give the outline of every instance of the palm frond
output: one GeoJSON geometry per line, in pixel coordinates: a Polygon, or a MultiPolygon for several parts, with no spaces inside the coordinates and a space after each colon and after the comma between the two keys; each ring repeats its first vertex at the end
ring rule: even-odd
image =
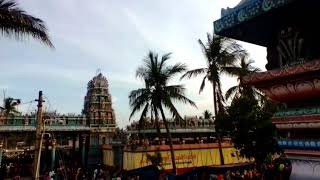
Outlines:
{"type": "Polygon", "coordinates": [[[207,70],[207,68],[200,68],[196,69],[187,71],[184,75],[181,76],[180,80],[186,77],[190,79],[192,77],[196,77],[206,72],[207,70]]]}
{"type": "Polygon", "coordinates": [[[143,127],[144,125],[146,116],[149,110],[149,103],[146,103],[146,104],[141,114],[139,121],[139,126],[138,131],[141,132],[139,131],[145,127],[143,127]]]}
{"type": "Polygon", "coordinates": [[[261,71],[260,69],[251,65],[251,64],[255,62],[252,60],[248,60],[246,56],[242,56],[240,60],[240,65],[235,65],[222,67],[221,69],[223,73],[228,74],[226,75],[234,76],[238,77],[238,80],[243,79],[243,77],[244,77],[252,73],[255,73],[261,71]]]}
{"type": "Polygon", "coordinates": [[[138,67],[136,71],[136,77],[137,77],[143,80],[147,78],[148,76],[147,69],[143,67],[138,67]]]}
{"type": "Polygon", "coordinates": [[[134,90],[130,92],[129,97],[129,102],[130,106],[132,109],[132,111],[129,117],[129,121],[131,119],[134,114],[141,110],[143,106],[144,106],[149,102],[150,98],[150,94],[148,90],[146,89],[137,89],[139,90],[134,90]]]}
{"type": "Polygon", "coordinates": [[[237,94],[238,91],[239,93],[239,87],[238,86],[234,86],[230,88],[229,88],[226,93],[225,96],[227,100],[237,94]]]}
{"type": "Polygon", "coordinates": [[[173,119],[178,120],[183,120],[183,119],[173,104],[170,98],[168,97],[164,97],[166,98],[162,99],[162,104],[169,110],[172,115],[173,119]]]}
{"type": "Polygon", "coordinates": [[[241,67],[235,66],[226,66],[221,68],[222,73],[226,74],[227,75],[232,77],[236,77],[241,76],[241,69],[242,71],[241,67]]]}
{"type": "Polygon", "coordinates": [[[21,114],[21,112],[19,112],[19,111],[15,109],[12,109],[7,113],[11,114],[9,113],[16,114],[21,114]]]}
{"type": "Polygon", "coordinates": [[[205,76],[202,81],[201,86],[200,84],[199,94],[202,92],[205,86],[205,81],[206,83],[207,76],[205,76]]]}
{"type": "Polygon", "coordinates": [[[159,70],[161,71],[163,66],[165,66],[165,62],[171,58],[169,57],[173,54],[171,53],[167,53],[163,55],[162,54],[161,63],[160,61],[160,66],[159,70]]]}
{"type": "Polygon", "coordinates": [[[136,99],[138,99],[142,97],[146,97],[144,98],[148,97],[150,92],[149,89],[143,88],[139,88],[141,89],[133,90],[129,93],[129,104],[133,104],[136,99]]]}
{"type": "Polygon", "coordinates": [[[16,99],[9,97],[4,99],[4,107],[1,107],[1,111],[4,112],[5,115],[16,114],[21,114],[20,112],[16,110],[16,108],[20,103],[21,105],[21,101],[20,99],[16,99]]]}
{"type": "Polygon", "coordinates": [[[169,78],[174,76],[175,75],[183,72],[186,71],[187,67],[185,64],[178,63],[172,66],[168,66],[164,69],[163,74],[164,74],[169,78]]]}
{"type": "Polygon", "coordinates": [[[184,95],[185,88],[181,85],[172,85],[170,86],[166,86],[165,89],[165,94],[166,92],[165,96],[169,97],[170,99],[185,103],[185,104],[189,104],[194,107],[197,107],[195,103],[191,100],[185,96],[184,95]]]}
{"type": "Polygon", "coordinates": [[[209,64],[212,60],[209,54],[208,50],[206,46],[201,40],[200,38],[198,41],[198,42],[200,45],[202,51],[207,61],[207,64],[209,64]]]}
{"type": "Polygon", "coordinates": [[[25,37],[29,35],[47,45],[52,48],[54,47],[50,39],[47,31],[48,31],[43,21],[28,14],[17,6],[17,5],[14,1],[1,0],[0,3],[0,28],[3,34],[4,34],[10,37],[13,36],[17,38],[18,39],[24,39],[25,37]]]}
{"type": "Polygon", "coordinates": [[[141,107],[143,107],[148,103],[145,101],[137,101],[132,107],[131,105],[132,110],[129,117],[129,119],[130,121],[132,117],[138,112],[143,108],[141,107]]]}
{"type": "Polygon", "coordinates": [[[227,52],[222,51],[222,53],[221,51],[218,55],[217,53],[215,60],[216,58],[217,63],[221,66],[231,65],[235,63],[238,60],[236,56],[237,55],[231,54],[227,52]]]}

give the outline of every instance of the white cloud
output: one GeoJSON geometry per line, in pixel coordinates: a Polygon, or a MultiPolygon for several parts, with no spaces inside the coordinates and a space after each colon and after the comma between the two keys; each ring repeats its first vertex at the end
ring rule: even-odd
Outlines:
{"type": "MultiPolygon", "coordinates": [[[[197,41],[199,38],[205,40],[206,32],[213,32],[213,21],[220,17],[220,9],[228,6],[233,8],[240,0],[230,0],[226,1],[208,0],[196,1],[192,0],[178,1],[165,0],[161,1],[151,1],[147,0],[135,1],[126,0],[122,1],[106,0],[87,1],[69,0],[60,0],[50,1],[32,0],[19,1],[21,5],[26,11],[43,19],[49,27],[50,34],[56,46],[54,52],[32,40],[26,43],[20,43],[2,40],[0,44],[2,51],[0,55],[3,71],[0,72],[0,79],[4,87],[9,87],[13,95],[26,99],[33,97],[37,88],[44,88],[50,96],[53,107],[64,112],[81,112],[87,83],[95,74],[95,70],[100,68],[109,80],[110,91],[113,97],[113,106],[116,111],[117,121],[122,128],[127,123],[130,110],[128,103],[128,92],[142,85],[140,81],[135,78],[135,70],[149,49],[162,53],[167,52],[173,52],[172,62],[182,62],[187,64],[190,69],[202,67],[206,64],[197,41]]],[[[198,91],[201,81],[201,77],[193,80],[184,80],[180,82],[176,79],[172,83],[181,83],[186,85],[188,97],[197,103],[198,109],[193,108],[179,104],[178,107],[182,114],[190,115],[195,114],[199,115],[206,109],[212,109],[212,89],[209,82],[203,93],[199,95],[198,91]]],[[[265,49],[257,46],[245,44],[258,67],[263,68],[265,63],[265,49]]],[[[235,80],[223,76],[222,81],[224,90],[234,84],[235,80]]]]}

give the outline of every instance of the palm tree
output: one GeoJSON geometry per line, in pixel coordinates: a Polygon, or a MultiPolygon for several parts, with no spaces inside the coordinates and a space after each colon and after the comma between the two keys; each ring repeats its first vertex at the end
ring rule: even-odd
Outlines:
{"type": "Polygon", "coordinates": [[[39,40],[50,47],[53,47],[53,44],[51,42],[47,32],[47,29],[44,23],[41,19],[34,17],[28,14],[24,11],[18,7],[16,2],[9,0],[0,0],[0,31],[1,31],[3,35],[5,35],[9,37],[14,37],[17,39],[23,39],[28,35],[32,36],[34,38],[39,40]]]}
{"type": "MultiPolygon", "coordinates": [[[[213,90],[213,94],[214,112],[216,117],[219,113],[224,113],[224,99],[221,88],[221,84],[220,77],[222,73],[226,72],[225,67],[231,66],[238,59],[240,54],[245,53],[241,46],[231,39],[223,37],[216,35],[211,35],[207,32],[207,42],[203,43],[200,39],[198,41],[200,45],[206,59],[207,66],[205,67],[192,70],[186,72],[180,79],[186,78],[196,77],[200,75],[204,75],[200,88],[199,93],[203,91],[205,84],[207,80],[212,84],[213,90]]],[[[220,154],[221,164],[224,164],[224,161],[221,146],[221,140],[219,136],[219,132],[217,132],[218,138],[219,148],[220,154]]]]}
{"type": "Polygon", "coordinates": [[[257,89],[249,85],[244,84],[243,82],[243,78],[248,75],[261,71],[259,68],[252,66],[253,60],[248,60],[247,56],[242,56],[239,65],[238,65],[227,67],[226,66],[226,70],[230,76],[236,76],[239,83],[238,85],[232,87],[228,90],[227,91],[225,95],[226,99],[228,99],[234,97],[238,97],[241,95],[245,94],[252,97],[261,97],[262,95],[257,89]]]}
{"type": "Polygon", "coordinates": [[[0,107],[1,113],[8,117],[10,115],[20,114],[20,112],[16,110],[16,106],[20,104],[21,102],[21,100],[20,99],[16,99],[9,97],[7,98],[5,98],[4,101],[3,107],[0,107]]]}
{"type": "Polygon", "coordinates": [[[205,110],[203,114],[204,119],[210,119],[212,117],[212,113],[208,110],[205,110]]]}
{"type": "MultiPolygon", "coordinates": [[[[16,106],[20,104],[21,102],[21,100],[20,99],[16,99],[9,97],[7,98],[5,98],[4,101],[3,107],[0,107],[0,116],[3,116],[5,118],[6,124],[9,117],[9,116],[13,116],[21,113],[18,110],[17,112],[16,106]]],[[[14,134],[12,137],[12,134],[8,134],[5,138],[4,140],[5,148],[8,148],[8,139],[14,137],[14,134]]]]}
{"type": "Polygon", "coordinates": [[[132,109],[132,113],[130,115],[130,120],[133,115],[142,110],[140,121],[143,121],[147,115],[148,112],[152,112],[152,114],[155,118],[155,125],[157,129],[158,133],[160,133],[159,116],[161,115],[165,128],[170,147],[173,172],[176,173],[176,167],[171,135],[169,129],[167,120],[165,116],[164,109],[165,107],[174,119],[181,120],[182,118],[175,107],[172,101],[182,102],[196,107],[195,103],[189,99],[185,95],[185,88],[181,85],[168,85],[169,81],[176,75],[186,70],[186,65],[178,63],[174,65],[168,65],[167,63],[170,58],[171,53],[165,54],[160,58],[156,53],[150,51],[147,57],[143,60],[144,64],[137,69],[136,74],[137,77],[144,81],[145,86],[146,87],[131,91],[129,95],[129,103],[132,109]]]}

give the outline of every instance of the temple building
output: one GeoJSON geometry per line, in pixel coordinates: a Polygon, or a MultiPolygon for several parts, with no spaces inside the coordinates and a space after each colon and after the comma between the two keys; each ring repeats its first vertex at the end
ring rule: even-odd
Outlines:
{"type": "Polygon", "coordinates": [[[279,138],[278,143],[283,149],[285,153],[291,161],[293,166],[291,178],[296,179],[315,179],[320,177],[319,165],[320,163],[320,136],[318,132],[320,128],[320,113],[319,109],[320,105],[320,47],[319,43],[320,37],[320,27],[316,25],[314,19],[320,16],[320,1],[288,0],[242,0],[236,7],[232,8],[223,9],[220,19],[214,22],[215,33],[219,35],[262,46],[267,48],[267,57],[266,72],[256,73],[246,77],[244,82],[254,86],[264,92],[266,96],[278,103],[285,104],[285,108],[276,113],[272,120],[279,132],[279,138]]]}
{"type": "MultiPolygon", "coordinates": [[[[44,132],[42,149],[40,173],[43,173],[46,169],[60,166],[62,158],[70,160],[62,163],[68,166],[71,160],[73,165],[86,166],[86,149],[88,141],[84,140],[90,135],[90,128],[86,123],[86,119],[84,115],[66,114],[59,114],[55,112],[45,112],[43,116],[44,126],[43,125],[44,132]]],[[[31,114],[21,115],[0,116],[0,165],[3,166],[13,163],[13,166],[17,166],[17,159],[21,159],[23,163],[19,164],[20,166],[16,172],[10,172],[23,175],[24,176],[31,176],[33,171],[32,167],[34,156],[35,144],[36,122],[36,115],[32,112],[31,114]]]]}
{"type": "MultiPolygon", "coordinates": [[[[107,79],[100,73],[88,82],[86,95],[84,101],[84,107],[82,115],[70,114],[60,114],[56,112],[43,112],[43,122],[44,136],[42,149],[40,173],[42,173],[49,168],[54,168],[62,165],[71,167],[73,166],[93,168],[100,162],[102,162],[101,149],[101,145],[111,143],[116,127],[115,116],[112,107],[111,95],[109,94],[108,83],[107,79]]],[[[12,172],[30,177],[33,171],[32,166],[34,156],[35,142],[35,137],[37,117],[35,113],[31,113],[23,115],[19,114],[8,114],[0,113],[0,165],[3,166],[16,161],[14,160],[22,157],[27,159],[18,172],[12,172]]]]}
{"type": "Polygon", "coordinates": [[[90,138],[89,159],[88,163],[94,165],[101,160],[101,154],[100,145],[105,144],[109,144],[114,133],[116,127],[114,110],[112,108],[112,99],[109,93],[109,87],[107,79],[100,73],[91,79],[88,83],[87,88],[87,93],[84,99],[84,107],[83,112],[87,118],[87,122],[90,127],[90,138]]]}

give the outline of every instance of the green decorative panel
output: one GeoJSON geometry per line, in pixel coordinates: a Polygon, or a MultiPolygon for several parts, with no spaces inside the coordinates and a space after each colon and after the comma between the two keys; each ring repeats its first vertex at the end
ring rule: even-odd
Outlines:
{"type": "Polygon", "coordinates": [[[314,108],[305,108],[293,109],[289,109],[285,111],[276,112],[274,115],[275,117],[279,117],[294,116],[305,115],[320,114],[320,107],[316,107],[314,108]]]}

